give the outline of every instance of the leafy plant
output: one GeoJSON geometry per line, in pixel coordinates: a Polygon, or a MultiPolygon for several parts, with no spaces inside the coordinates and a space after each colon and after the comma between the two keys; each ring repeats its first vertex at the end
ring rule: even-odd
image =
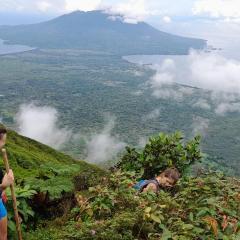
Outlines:
{"type": "Polygon", "coordinates": [[[195,138],[190,141],[186,143],[183,142],[183,137],[180,131],[176,133],[169,135],[162,133],[155,137],[151,137],[145,147],[142,151],[138,151],[133,148],[127,147],[125,154],[117,165],[117,167],[125,171],[135,171],[139,173],[142,171],[143,173],[143,177],[150,178],[164,170],[169,167],[176,167],[183,174],[189,166],[195,162],[201,160],[201,152],[199,147],[200,141],[200,136],[196,136],[195,138]]]}
{"type": "Polygon", "coordinates": [[[119,171],[111,175],[107,183],[90,188],[90,195],[86,196],[80,195],[78,203],[78,208],[73,211],[74,221],[70,221],[64,230],[66,239],[143,239],[141,240],[150,239],[155,240],[159,239],[180,240],[233,239],[238,239],[240,232],[240,228],[239,181],[233,182],[221,175],[213,173],[210,173],[197,178],[187,177],[181,180],[177,187],[177,192],[174,196],[171,192],[164,191],[160,191],[158,195],[151,192],[138,194],[130,185],[134,182],[130,180],[133,173],[119,171]]]}
{"type": "MultiPolygon", "coordinates": [[[[28,202],[33,196],[37,192],[34,190],[30,189],[30,185],[27,185],[23,187],[16,186],[15,188],[15,192],[17,200],[17,204],[19,215],[21,219],[20,221],[23,230],[26,230],[27,226],[27,224],[34,215],[34,211],[31,208],[28,202]]],[[[6,193],[8,197],[7,209],[8,211],[8,223],[9,239],[14,238],[15,235],[16,237],[16,228],[14,214],[13,205],[13,201],[11,196],[10,189],[6,189],[6,193]]]]}

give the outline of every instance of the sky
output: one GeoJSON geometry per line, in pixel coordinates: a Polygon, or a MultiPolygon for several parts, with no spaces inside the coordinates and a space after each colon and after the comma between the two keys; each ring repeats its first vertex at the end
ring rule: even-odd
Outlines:
{"type": "Polygon", "coordinates": [[[126,17],[141,20],[156,19],[161,18],[165,23],[170,23],[176,19],[180,20],[195,19],[210,19],[216,21],[223,21],[240,22],[240,0],[120,0],[93,0],[89,1],[83,0],[11,0],[0,0],[0,14],[12,13],[26,15],[37,15],[54,16],[69,12],[76,10],[89,11],[99,9],[107,9],[112,12],[116,12],[124,14],[126,17]]]}

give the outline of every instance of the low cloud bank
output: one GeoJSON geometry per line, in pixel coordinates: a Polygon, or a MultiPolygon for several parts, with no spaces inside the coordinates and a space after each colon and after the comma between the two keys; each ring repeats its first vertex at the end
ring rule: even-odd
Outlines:
{"type": "Polygon", "coordinates": [[[206,99],[200,99],[195,103],[193,105],[194,107],[206,110],[210,110],[211,108],[211,106],[206,99]]]}
{"type": "Polygon", "coordinates": [[[59,125],[59,115],[56,109],[51,107],[43,106],[37,106],[33,104],[25,104],[20,106],[20,108],[16,116],[16,123],[20,134],[25,136],[36,140],[40,142],[53,147],[59,149],[68,141],[69,141],[72,135],[71,131],[65,128],[61,128],[59,125]]]}
{"type": "Polygon", "coordinates": [[[161,64],[154,65],[153,68],[156,72],[148,82],[148,86],[152,89],[152,95],[157,98],[168,99],[173,99],[176,101],[181,101],[186,96],[188,96],[194,93],[194,89],[186,87],[176,87],[175,83],[181,83],[204,89],[210,93],[210,98],[202,97],[193,104],[194,107],[209,110],[213,110],[217,114],[222,115],[228,112],[240,112],[240,62],[236,60],[226,58],[216,53],[208,53],[201,51],[192,50],[189,55],[184,58],[168,58],[163,60],[161,64]]]}
{"type": "Polygon", "coordinates": [[[207,132],[209,125],[209,120],[205,118],[198,116],[197,116],[193,118],[192,129],[192,135],[194,136],[200,134],[201,136],[205,136],[207,133],[207,132]]]}
{"type": "Polygon", "coordinates": [[[114,159],[117,155],[117,154],[123,150],[126,145],[125,143],[119,140],[117,136],[114,136],[112,132],[114,128],[115,124],[115,120],[113,117],[109,117],[106,124],[101,132],[96,134],[91,135],[87,140],[86,150],[87,152],[87,159],[89,162],[96,163],[104,162],[105,161],[114,159]]]}
{"type": "Polygon", "coordinates": [[[194,92],[191,88],[185,87],[176,87],[176,85],[175,84],[179,69],[178,71],[175,61],[172,59],[167,58],[160,64],[153,65],[152,69],[156,70],[156,74],[152,76],[150,80],[149,79],[148,84],[152,90],[152,96],[153,96],[159,99],[173,99],[177,101],[181,101],[182,100],[184,96],[190,95],[194,92]]]}
{"type": "Polygon", "coordinates": [[[154,119],[159,118],[160,114],[160,109],[156,108],[158,109],[155,109],[150,112],[142,117],[142,119],[144,122],[150,120],[154,119]]]}
{"type": "Polygon", "coordinates": [[[94,134],[85,135],[78,133],[73,134],[73,131],[66,128],[60,127],[60,122],[59,115],[56,109],[52,107],[46,106],[38,106],[32,103],[33,104],[27,104],[21,105],[17,114],[15,118],[19,133],[25,136],[36,140],[40,142],[50,146],[56,149],[61,149],[65,143],[69,142],[70,140],[75,142],[77,141],[84,140],[85,144],[85,152],[87,156],[86,159],[90,162],[94,163],[98,163],[113,159],[116,157],[119,152],[123,150],[126,145],[125,143],[119,140],[118,136],[114,136],[112,133],[115,125],[115,118],[109,116],[106,121],[106,123],[102,131],[98,133],[94,134]]]}
{"type": "Polygon", "coordinates": [[[214,54],[212,53],[208,54],[200,51],[191,51],[191,52],[188,58],[190,70],[189,71],[191,79],[190,80],[193,84],[199,87],[214,91],[223,92],[240,93],[240,62],[232,59],[228,59],[218,54],[214,54]]]}

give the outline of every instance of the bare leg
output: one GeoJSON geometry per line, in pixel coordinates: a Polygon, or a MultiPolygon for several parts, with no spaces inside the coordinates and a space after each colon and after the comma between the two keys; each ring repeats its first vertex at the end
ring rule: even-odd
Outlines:
{"type": "Polygon", "coordinates": [[[0,222],[0,240],[7,240],[7,217],[5,217],[1,219],[0,222]]]}

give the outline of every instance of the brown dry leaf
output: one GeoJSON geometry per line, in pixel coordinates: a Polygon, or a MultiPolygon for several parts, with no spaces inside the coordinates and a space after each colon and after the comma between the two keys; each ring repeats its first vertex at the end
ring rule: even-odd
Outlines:
{"type": "Polygon", "coordinates": [[[225,230],[228,225],[228,218],[225,214],[223,217],[223,221],[221,225],[223,230],[224,232],[225,230]]]}
{"type": "Polygon", "coordinates": [[[238,224],[238,220],[236,219],[232,219],[232,221],[231,221],[233,225],[233,228],[235,234],[237,232],[238,224]]]}
{"type": "Polygon", "coordinates": [[[240,193],[239,193],[237,194],[236,195],[236,199],[240,201],[240,193]]]}
{"type": "Polygon", "coordinates": [[[204,221],[210,225],[213,230],[215,237],[217,237],[218,233],[218,223],[216,219],[210,216],[207,216],[203,218],[204,221]]]}

